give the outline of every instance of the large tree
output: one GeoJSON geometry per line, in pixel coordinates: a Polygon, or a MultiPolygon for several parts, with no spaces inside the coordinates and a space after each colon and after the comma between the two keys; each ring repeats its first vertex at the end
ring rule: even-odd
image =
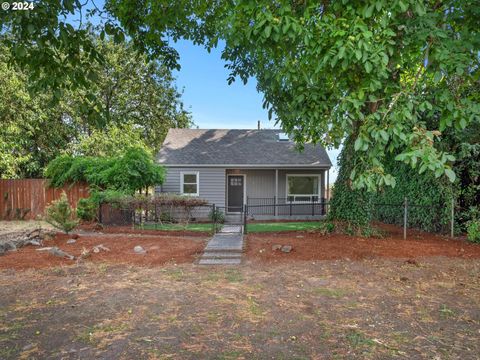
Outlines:
{"type": "MultiPolygon", "coordinates": [[[[292,134],[300,144],[309,141],[320,142],[328,146],[337,146],[346,138],[353,142],[356,160],[349,175],[353,187],[366,187],[372,190],[384,185],[393,185],[395,180],[384,166],[387,156],[392,154],[422,172],[427,170],[453,180],[455,175],[451,168],[452,155],[438,144],[446,130],[460,131],[479,120],[478,86],[480,38],[478,24],[480,8],[476,2],[468,0],[432,1],[407,0],[333,1],[253,1],[241,0],[226,2],[213,1],[107,0],[104,9],[93,9],[97,16],[102,11],[102,29],[121,41],[125,32],[139,49],[153,56],[158,56],[171,67],[176,65],[177,54],[170,46],[169,41],[184,37],[209,47],[215,46],[220,38],[226,42],[223,56],[232,72],[231,81],[237,76],[245,81],[251,76],[257,77],[259,90],[264,94],[266,107],[277,116],[284,129],[292,134]]],[[[50,57],[65,71],[71,81],[81,83],[80,69],[92,77],[91,66],[76,57],[80,48],[93,61],[102,60],[92,52],[82,27],[76,29],[68,25],[65,15],[81,13],[82,3],[75,1],[45,0],[32,15],[2,15],[18,63],[28,66],[44,65],[43,74],[54,74],[58,69],[43,63],[50,57]],[[54,48],[41,57],[33,58],[47,41],[54,48]],[[59,57],[55,50],[65,47],[74,57],[59,57]]]]}
{"type": "Polygon", "coordinates": [[[63,91],[63,96],[57,99],[52,88],[38,88],[36,92],[31,92],[31,74],[11,66],[11,57],[6,46],[0,48],[0,123],[0,177],[6,178],[42,176],[43,168],[54,158],[62,152],[96,156],[109,156],[118,155],[119,150],[133,145],[145,148],[153,152],[159,148],[168,129],[172,127],[187,127],[191,124],[190,116],[184,109],[170,70],[155,61],[151,61],[127,44],[115,44],[111,41],[95,39],[93,44],[104,60],[100,63],[93,63],[91,79],[82,87],[66,87],[63,91]]]}
{"type": "Polygon", "coordinates": [[[139,53],[129,44],[116,44],[112,41],[98,40],[94,43],[97,50],[105,61],[99,64],[92,64],[92,78],[86,88],[76,88],[66,91],[66,96],[62,101],[66,106],[66,113],[74,122],[82,125],[84,134],[90,135],[95,130],[103,130],[108,126],[115,126],[127,128],[132,125],[136,130],[141,132],[146,143],[152,150],[158,150],[169,128],[184,127],[191,125],[191,116],[183,107],[180,94],[175,85],[173,76],[170,70],[156,61],[150,60],[143,54],[139,53]]]}

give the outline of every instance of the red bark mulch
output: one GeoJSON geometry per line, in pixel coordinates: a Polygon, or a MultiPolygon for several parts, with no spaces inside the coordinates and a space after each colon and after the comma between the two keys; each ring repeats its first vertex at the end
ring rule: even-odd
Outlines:
{"type": "Polygon", "coordinates": [[[447,237],[415,230],[408,230],[407,240],[403,240],[403,231],[400,227],[382,224],[381,228],[386,234],[381,238],[366,238],[335,233],[324,235],[317,232],[259,233],[247,235],[246,248],[247,258],[263,262],[286,262],[302,260],[310,261],[317,260],[349,259],[354,260],[377,258],[405,258],[412,259],[421,257],[440,256],[466,258],[480,258],[480,245],[470,243],[463,239],[452,239],[447,237]],[[293,245],[293,250],[289,253],[284,253],[279,250],[272,250],[272,245],[293,245]]]}
{"type": "MultiPolygon", "coordinates": [[[[203,250],[206,238],[180,236],[165,236],[153,235],[149,236],[129,234],[87,235],[79,235],[75,243],[71,244],[66,243],[68,239],[75,237],[74,235],[57,234],[54,239],[44,241],[44,247],[51,247],[56,246],[62,250],[78,258],[81,254],[83,249],[91,250],[95,246],[101,244],[111,250],[94,253],[82,261],[89,262],[103,262],[119,264],[131,264],[143,266],[156,266],[171,262],[180,263],[193,262],[203,250]],[[138,244],[146,250],[146,254],[136,254],[133,250],[138,244]]],[[[53,255],[46,251],[36,251],[40,247],[30,245],[13,252],[9,252],[0,257],[0,269],[17,269],[40,268],[76,264],[76,260],[63,259],[53,255]]]]}

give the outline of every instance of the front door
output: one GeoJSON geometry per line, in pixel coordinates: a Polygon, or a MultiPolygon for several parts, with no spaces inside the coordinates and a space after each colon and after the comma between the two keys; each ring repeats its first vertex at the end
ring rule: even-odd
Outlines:
{"type": "Polygon", "coordinates": [[[228,208],[228,212],[241,212],[243,207],[244,201],[244,176],[240,175],[229,175],[228,178],[227,192],[228,196],[227,203],[228,208]]]}

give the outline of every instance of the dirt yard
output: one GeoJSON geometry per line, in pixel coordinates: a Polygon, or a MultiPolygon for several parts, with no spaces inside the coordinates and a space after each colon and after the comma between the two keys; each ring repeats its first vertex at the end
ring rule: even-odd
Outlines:
{"type": "Polygon", "coordinates": [[[248,262],[237,268],[200,267],[190,264],[145,267],[89,263],[78,266],[22,271],[0,270],[0,359],[32,358],[81,359],[378,359],[402,358],[409,359],[477,359],[480,351],[480,263],[474,260],[438,257],[421,259],[413,264],[400,260],[323,261],[264,264],[248,262]]]}
{"type": "Polygon", "coordinates": [[[303,260],[325,260],[344,259],[355,260],[379,258],[404,258],[413,259],[428,256],[441,256],[465,258],[480,258],[480,245],[470,243],[463,239],[456,239],[409,229],[407,239],[403,240],[403,230],[395,226],[381,224],[381,228],[383,236],[379,238],[370,238],[332,234],[323,235],[317,232],[256,233],[247,235],[247,256],[256,261],[271,263],[276,262],[287,262],[303,260]],[[291,253],[285,253],[271,248],[275,245],[290,245],[294,248],[291,253]]]}
{"type": "Polygon", "coordinates": [[[52,229],[52,226],[44,221],[39,221],[34,220],[30,221],[0,221],[0,235],[17,231],[29,230],[33,230],[38,228],[47,229],[52,229]]]}
{"type": "Polygon", "coordinates": [[[310,233],[260,234],[248,235],[246,256],[242,265],[237,267],[204,267],[192,264],[204,246],[206,238],[155,234],[81,234],[74,244],[65,244],[69,236],[62,235],[47,241],[46,246],[56,246],[76,256],[84,249],[102,244],[112,250],[97,253],[80,262],[61,259],[28,246],[0,257],[0,359],[52,358],[57,359],[389,359],[478,359],[480,341],[480,246],[418,232],[410,232],[408,241],[403,241],[397,228],[391,228],[383,239],[366,239],[335,234],[324,236],[310,233]],[[292,253],[271,250],[274,244],[293,245],[292,253]],[[139,244],[148,252],[143,255],[134,254],[132,248],[139,244]]]}

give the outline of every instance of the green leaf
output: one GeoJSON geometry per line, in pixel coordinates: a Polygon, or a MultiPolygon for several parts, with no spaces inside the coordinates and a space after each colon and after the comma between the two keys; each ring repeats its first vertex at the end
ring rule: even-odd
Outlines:
{"type": "Polygon", "coordinates": [[[372,16],[374,8],[374,4],[373,4],[369,6],[365,9],[364,17],[366,18],[370,18],[372,16]]]}
{"type": "Polygon", "coordinates": [[[446,169],[445,170],[445,174],[452,183],[455,181],[456,177],[456,175],[454,171],[448,168],[446,169]]]}
{"type": "Polygon", "coordinates": [[[408,9],[408,4],[406,4],[401,0],[400,0],[398,4],[399,4],[400,7],[402,12],[406,12],[408,9]]]}
{"type": "Polygon", "coordinates": [[[367,73],[370,73],[372,69],[372,64],[368,61],[367,61],[364,66],[365,66],[365,69],[367,73]]]}
{"type": "Polygon", "coordinates": [[[360,49],[356,49],[355,52],[356,59],[359,60],[362,58],[362,53],[360,49]]]}
{"type": "Polygon", "coordinates": [[[272,29],[271,26],[266,26],[264,30],[264,36],[267,38],[269,38],[271,34],[272,29]]]}
{"type": "Polygon", "coordinates": [[[443,78],[443,73],[442,75],[441,71],[436,71],[434,77],[434,81],[435,83],[439,83],[443,78]]]}
{"type": "Polygon", "coordinates": [[[422,16],[426,13],[425,8],[423,4],[419,2],[416,2],[415,6],[415,10],[418,15],[421,16],[422,16]]]}
{"type": "Polygon", "coordinates": [[[354,144],[354,148],[356,152],[357,151],[362,148],[363,142],[361,138],[359,137],[358,137],[355,142],[354,144]]]}
{"type": "Polygon", "coordinates": [[[380,132],[379,132],[381,136],[385,142],[388,141],[389,138],[388,133],[384,130],[380,130],[380,132]]]}

